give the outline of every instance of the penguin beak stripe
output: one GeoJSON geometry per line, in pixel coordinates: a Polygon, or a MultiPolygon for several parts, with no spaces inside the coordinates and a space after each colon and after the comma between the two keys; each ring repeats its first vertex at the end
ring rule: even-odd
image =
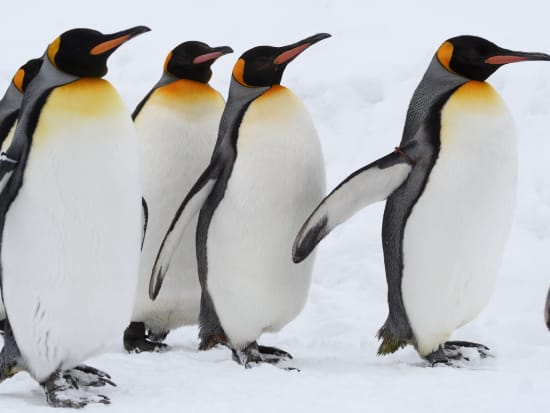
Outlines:
{"type": "Polygon", "coordinates": [[[125,42],[130,39],[131,35],[125,35],[120,37],[100,43],[90,50],[90,54],[95,55],[99,55],[113,49],[114,48],[119,46],[125,42]]]}
{"type": "Polygon", "coordinates": [[[285,51],[275,58],[274,63],[278,65],[286,63],[296,57],[311,45],[311,43],[306,43],[302,45],[301,45],[289,50],[285,51]]]}
{"type": "Polygon", "coordinates": [[[216,52],[212,52],[208,53],[198,56],[193,59],[193,64],[199,64],[213,60],[217,59],[218,58],[223,55],[223,53],[218,51],[216,52]]]}
{"type": "Polygon", "coordinates": [[[499,55],[495,56],[492,56],[486,59],[485,63],[489,64],[500,65],[517,62],[529,60],[529,58],[528,57],[518,56],[512,56],[499,55]]]}

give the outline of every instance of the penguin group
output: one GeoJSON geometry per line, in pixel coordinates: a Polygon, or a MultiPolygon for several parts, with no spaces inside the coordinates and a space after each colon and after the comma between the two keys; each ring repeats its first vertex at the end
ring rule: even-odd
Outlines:
{"type": "MultiPolygon", "coordinates": [[[[306,303],[312,279],[316,245],[334,228],[374,201],[386,201],[382,224],[382,242],[387,285],[388,316],[378,333],[380,354],[387,354],[411,344],[428,365],[457,365],[473,350],[485,358],[491,351],[481,343],[448,340],[455,330],[475,318],[486,305],[493,289],[513,216],[517,177],[517,149],[512,118],[503,101],[486,80],[502,65],[524,61],[550,61],[550,54],[511,51],[477,36],[461,36],[448,39],[438,48],[410,101],[400,144],[387,155],[354,172],[327,195],[323,151],[311,116],[299,97],[280,83],[287,66],[313,45],[331,36],[323,32],[282,47],[258,46],[243,52],[232,67],[227,100],[209,84],[215,60],[233,52],[231,46],[211,46],[199,41],[185,41],[168,52],[160,78],[130,114],[117,90],[105,79],[108,57],[127,41],[150,30],[139,26],[107,35],[92,29],[71,29],[53,40],[40,58],[30,60],[16,72],[0,104],[0,327],[4,343],[0,356],[0,382],[26,370],[41,386],[50,406],[79,408],[91,403],[111,403],[106,396],[96,393],[93,388],[114,384],[108,373],[82,363],[119,337],[128,353],[169,351],[165,339],[171,330],[186,325],[197,325],[201,351],[220,346],[230,349],[233,360],[247,368],[266,362],[291,370],[292,355],[284,349],[258,343],[264,332],[277,332],[299,315],[306,303]]],[[[550,329],[550,291],[544,313],[550,329]]]]}

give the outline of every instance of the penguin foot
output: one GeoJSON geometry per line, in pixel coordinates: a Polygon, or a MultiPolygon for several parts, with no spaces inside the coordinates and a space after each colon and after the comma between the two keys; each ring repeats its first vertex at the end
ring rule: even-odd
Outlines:
{"type": "Polygon", "coordinates": [[[130,353],[153,352],[163,353],[170,350],[170,346],[164,343],[150,341],[145,338],[142,339],[124,340],[124,346],[126,350],[130,353]]]}
{"type": "Polygon", "coordinates": [[[124,333],[123,340],[124,348],[130,353],[153,352],[167,352],[170,348],[168,345],[163,343],[149,340],[146,335],[144,322],[131,322],[124,333]]]}
{"type": "MultiPolygon", "coordinates": [[[[244,366],[246,368],[251,368],[259,365],[263,363],[278,365],[281,363],[292,359],[292,356],[287,352],[274,347],[264,346],[259,346],[255,341],[240,351],[232,348],[232,359],[239,364],[244,366]]],[[[287,366],[280,366],[282,369],[290,371],[300,371],[296,368],[287,366]]]]}
{"type": "Polygon", "coordinates": [[[158,332],[155,332],[149,331],[147,335],[147,337],[151,342],[160,343],[164,341],[168,335],[170,331],[171,330],[162,330],[158,332]]]}
{"type": "Polygon", "coordinates": [[[278,360],[285,360],[293,359],[292,355],[289,353],[283,350],[273,347],[268,346],[258,345],[258,349],[261,354],[265,357],[276,357],[280,359],[278,360]]]}
{"type": "Polygon", "coordinates": [[[105,372],[90,366],[82,364],[72,369],[63,371],[63,376],[66,380],[74,383],[77,388],[82,386],[87,387],[101,387],[106,385],[110,385],[116,387],[116,384],[111,380],[111,376],[105,372]]]}
{"type": "Polygon", "coordinates": [[[90,393],[80,389],[74,380],[70,376],[66,376],[65,371],[57,371],[50,376],[45,382],[41,383],[44,389],[47,403],[52,407],[75,408],[82,408],[91,403],[110,404],[109,398],[105,395],[90,393]]]}
{"type": "Polygon", "coordinates": [[[447,341],[435,351],[426,357],[427,361],[433,366],[440,364],[456,367],[460,367],[464,365],[463,362],[468,362],[473,361],[476,359],[483,359],[488,357],[492,357],[490,350],[487,346],[477,343],[462,341],[447,341]]]}

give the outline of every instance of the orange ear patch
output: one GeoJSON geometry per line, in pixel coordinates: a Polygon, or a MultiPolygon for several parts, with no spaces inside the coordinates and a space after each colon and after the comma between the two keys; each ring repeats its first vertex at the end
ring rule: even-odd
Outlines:
{"type": "Polygon", "coordinates": [[[167,56],[164,62],[164,72],[168,73],[168,69],[167,68],[170,61],[172,57],[173,53],[174,52],[170,51],[167,56]]]}
{"type": "Polygon", "coordinates": [[[130,39],[130,35],[125,35],[120,37],[100,43],[93,48],[92,48],[90,52],[91,55],[98,55],[106,52],[120,45],[130,39]]]}
{"type": "Polygon", "coordinates": [[[237,82],[244,86],[248,86],[243,77],[244,74],[245,62],[243,59],[239,59],[236,63],[234,67],[232,72],[233,76],[237,82]]]}
{"type": "Polygon", "coordinates": [[[13,83],[16,88],[22,93],[24,93],[23,88],[23,84],[25,73],[23,69],[19,69],[16,73],[13,78],[13,83]]]}
{"type": "Polygon", "coordinates": [[[61,40],[59,36],[49,45],[47,51],[47,55],[51,63],[55,66],[55,57],[59,49],[61,40]]]}
{"type": "Polygon", "coordinates": [[[454,47],[451,43],[447,41],[442,44],[439,48],[436,54],[438,60],[441,64],[443,66],[449,71],[453,73],[455,72],[450,68],[450,63],[453,53],[454,47]]]}

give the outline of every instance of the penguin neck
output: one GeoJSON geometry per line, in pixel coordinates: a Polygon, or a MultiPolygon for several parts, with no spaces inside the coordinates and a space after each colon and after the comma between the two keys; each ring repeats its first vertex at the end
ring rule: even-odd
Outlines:
{"type": "Polygon", "coordinates": [[[407,113],[403,135],[400,145],[403,145],[409,142],[415,137],[419,127],[423,125],[430,114],[437,112],[437,106],[442,106],[448,97],[460,86],[470,80],[455,73],[450,72],[441,65],[436,56],[434,56],[423,77],[417,87],[411,99],[407,113]]]}
{"type": "Polygon", "coordinates": [[[7,135],[15,122],[18,115],[20,106],[24,95],[11,83],[2,99],[0,101],[0,141],[2,141],[7,135]]]}
{"type": "Polygon", "coordinates": [[[178,80],[180,80],[181,79],[169,73],[165,72],[163,72],[162,76],[153,88],[153,90],[165,86],[178,80]]]}
{"type": "Polygon", "coordinates": [[[39,72],[26,89],[20,109],[20,114],[18,126],[15,131],[12,143],[7,151],[8,156],[14,159],[20,159],[23,154],[26,156],[31,143],[31,138],[37,123],[40,110],[50,92],[55,88],[78,80],[80,77],[68,74],[59,70],[51,63],[45,54],[44,60],[39,72]]]}
{"type": "Polygon", "coordinates": [[[44,61],[40,70],[33,81],[29,85],[26,89],[21,107],[22,111],[27,111],[26,108],[33,105],[44,93],[51,90],[56,87],[64,85],[78,80],[80,77],[63,72],[57,69],[49,60],[47,56],[43,56],[44,61]]]}
{"type": "Polygon", "coordinates": [[[236,152],[236,143],[239,126],[246,111],[250,103],[267,91],[271,89],[271,86],[263,87],[251,87],[243,86],[232,77],[227,102],[221,118],[217,141],[212,158],[213,159],[219,155],[223,155],[236,152]]]}
{"type": "Polygon", "coordinates": [[[0,122],[2,122],[3,118],[8,115],[14,112],[19,110],[23,97],[23,95],[14,85],[12,81],[9,86],[4,95],[0,101],[0,122]]]}

